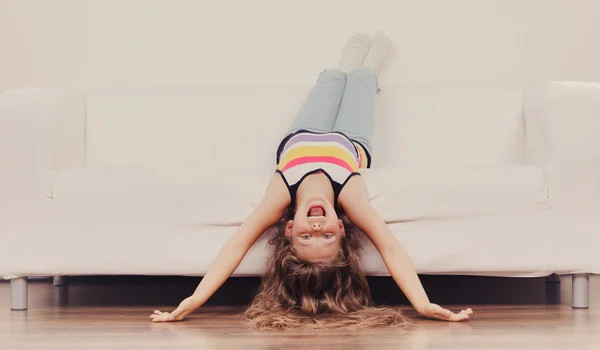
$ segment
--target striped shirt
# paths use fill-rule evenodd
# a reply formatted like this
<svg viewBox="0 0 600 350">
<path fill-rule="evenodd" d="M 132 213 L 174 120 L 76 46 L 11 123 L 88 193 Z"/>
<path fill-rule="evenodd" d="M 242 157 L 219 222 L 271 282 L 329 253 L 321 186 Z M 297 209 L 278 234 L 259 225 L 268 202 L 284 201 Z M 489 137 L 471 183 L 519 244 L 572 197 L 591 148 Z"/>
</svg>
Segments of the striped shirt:
<svg viewBox="0 0 600 350">
<path fill-rule="evenodd" d="M 318 171 L 322 171 L 329 177 L 334 191 L 336 205 L 338 196 L 346 182 L 354 175 L 359 174 L 359 170 L 370 166 L 370 156 L 361 144 L 350 139 L 340 132 L 322 133 L 315 133 L 307 131 L 299 131 L 283 140 L 278 150 L 277 159 L 277 170 L 281 175 L 289 190 L 294 203 L 297 189 L 304 178 L 309 175 Z"/>
</svg>

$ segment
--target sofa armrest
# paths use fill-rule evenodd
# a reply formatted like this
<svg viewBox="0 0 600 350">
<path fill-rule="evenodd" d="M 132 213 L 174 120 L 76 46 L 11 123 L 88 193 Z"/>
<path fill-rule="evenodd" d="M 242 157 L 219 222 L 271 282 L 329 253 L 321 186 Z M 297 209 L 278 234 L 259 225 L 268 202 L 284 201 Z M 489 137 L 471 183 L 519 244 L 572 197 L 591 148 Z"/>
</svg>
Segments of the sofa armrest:
<svg viewBox="0 0 600 350">
<path fill-rule="evenodd" d="M 19 89 L 3 92 L 0 97 L 0 216 L 5 218 L 26 215 L 36 208 L 43 208 L 51 197 L 53 182 L 56 174 L 60 169 L 71 166 L 84 166 L 85 152 L 85 106 L 83 94 L 71 91 L 32 89 Z"/>
<path fill-rule="evenodd" d="M 526 92 L 524 100 L 524 115 L 526 127 L 526 159 L 528 164 L 538 166 L 544 169 L 550 196 L 559 203 L 575 205 L 579 202 L 586 202 L 588 209 L 590 202 L 596 203 L 600 196 L 599 176 L 600 172 L 600 83 L 582 82 L 552 82 L 530 88 Z"/>
</svg>

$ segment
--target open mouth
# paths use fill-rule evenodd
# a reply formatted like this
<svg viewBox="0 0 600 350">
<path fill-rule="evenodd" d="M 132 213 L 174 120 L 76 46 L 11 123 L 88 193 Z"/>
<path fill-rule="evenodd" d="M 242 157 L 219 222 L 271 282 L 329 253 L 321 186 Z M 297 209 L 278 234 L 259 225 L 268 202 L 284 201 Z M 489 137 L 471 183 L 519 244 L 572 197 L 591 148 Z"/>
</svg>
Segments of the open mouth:
<svg viewBox="0 0 600 350">
<path fill-rule="evenodd" d="M 323 207 L 319 206 L 314 206 L 310 208 L 307 214 L 308 217 L 311 218 L 324 218 L 326 214 L 326 213 Z"/>
</svg>

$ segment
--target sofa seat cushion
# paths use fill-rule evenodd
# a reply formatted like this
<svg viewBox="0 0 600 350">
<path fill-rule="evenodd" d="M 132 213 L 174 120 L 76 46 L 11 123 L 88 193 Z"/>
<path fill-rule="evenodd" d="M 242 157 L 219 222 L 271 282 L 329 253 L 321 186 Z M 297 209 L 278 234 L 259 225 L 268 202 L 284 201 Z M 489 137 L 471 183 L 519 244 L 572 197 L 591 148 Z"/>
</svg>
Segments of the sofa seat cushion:
<svg viewBox="0 0 600 350">
<path fill-rule="evenodd" d="M 75 168 L 63 170 L 56 179 L 50 207 L 67 213 L 96 212 L 107 217 L 152 218 L 161 218 L 166 221 L 208 225 L 238 226 L 259 203 L 273 171 L 230 172 L 216 171 L 212 172 L 193 167 L 161 168 L 126 167 L 109 168 Z M 476 215 L 545 210 L 550 206 L 543 174 L 539 168 L 513 165 L 493 166 L 437 166 L 372 169 L 362 172 L 373 204 L 387 222 L 394 222 L 432 218 L 466 217 Z"/>
<path fill-rule="evenodd" d="M 4 275 L 111 274 L 200 275 L 205 273 L 218 252 L 248 214 L 256 207 L 273 172 L 207 172 L 197 168 L 150 168 L 116 167 L 112 168 L 73 168 L 62 171 L 56 179 L 52 199 L 44 211 L 31 220 L 5 221 L 0 223 L 7 246 L 11 247 L 0 259 Z M 363 172 L 373 204 L 412 257 L 420 273 L 459 273 L 516 274 L 545 271 L 555 267 L 549 255 L 557 249 L 557 238 L 565 233 L 562 227 L 557 233 L 553 210 L 543 210 L 550 206 L 540 169 L 520 166 L 478 167 L 418 167 L 373 169 Z M 265 234 L 252 248 L 234 275 L 257 275 L 263 272 L 268 252 L 267 243 L 269 234 Z M 363 257 L 367 273 L 371 275 L 385 275 L 387 270 L 371 243 L 365 238 Z M 572 231 L 571 239 L 577 234 L 584 234 L 587 230 Z M 514 259 L 505 259 L 509 253 Z"/>
</svg>

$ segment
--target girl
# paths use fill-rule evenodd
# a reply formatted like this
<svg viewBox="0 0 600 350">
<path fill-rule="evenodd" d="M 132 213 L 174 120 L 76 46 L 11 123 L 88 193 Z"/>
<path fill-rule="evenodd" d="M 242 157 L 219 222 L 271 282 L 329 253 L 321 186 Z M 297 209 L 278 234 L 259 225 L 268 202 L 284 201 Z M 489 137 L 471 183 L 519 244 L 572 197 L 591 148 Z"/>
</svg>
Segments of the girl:
<svg viewBox="0 0 600 350">
<path fill-rule="evenodd" d="M 201 306 L 229 277 L 258 238 L 273 225 L 278 230 L 270 242 L 274 247 L 259 293 L 245 314 L 257 329 L 288 328 L 313 323 L 329 326 L 355 324 L 360 326 L 399 325 L 405 320 L 396 309 L 374 307 L 360 262 L 357 228 L 365 233 L 380 253 L 390 274 L 418 312 L 427 317 L 449 321 L 465 321 L 472 313 L 471 308 L 454 313 L 430 302 L 406 253 L 385 223 L 370 204 L 366 186 L 358 170 L 370 167 L 372 123 L 375 99 L 378 92 L 377 77 L 391 49 L 391 40 L 379 31 L 370 39 L 367 34 L 357 34 L 350 38 L 343 50 L 339 69 L 331 69 L 322 73 L 296 118 L 291 129 L 277 150 L 277 169 L 267 188 L 262 201 L 223 247 L 193 295 L 182 301 L 172 313 L 156 311 L 150 316 L 153 322 L 179 321 Z"/>
</svg>

